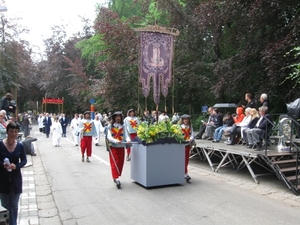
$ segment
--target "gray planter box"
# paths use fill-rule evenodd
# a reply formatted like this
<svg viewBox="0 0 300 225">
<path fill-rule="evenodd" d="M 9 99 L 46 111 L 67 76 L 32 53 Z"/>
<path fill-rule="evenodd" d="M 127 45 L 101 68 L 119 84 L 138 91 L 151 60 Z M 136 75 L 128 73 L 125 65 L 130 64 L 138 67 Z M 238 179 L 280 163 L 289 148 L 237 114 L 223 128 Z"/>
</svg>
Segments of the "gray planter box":
<svg viewBox="0 0 300 225">
<path fill-rule="evenodd" d="M 185 155 L 184 144 L 174 144 L 176 143 L 169 144 L 158 144 L 145 146 L 141 144 L 133 144 L 131 154 L 131 179 L 144 186 L 145 187 L 150 187 L 167 185 L 176 184 L 181 184 L 185 182 L 184 175 Z"/>
</svg>

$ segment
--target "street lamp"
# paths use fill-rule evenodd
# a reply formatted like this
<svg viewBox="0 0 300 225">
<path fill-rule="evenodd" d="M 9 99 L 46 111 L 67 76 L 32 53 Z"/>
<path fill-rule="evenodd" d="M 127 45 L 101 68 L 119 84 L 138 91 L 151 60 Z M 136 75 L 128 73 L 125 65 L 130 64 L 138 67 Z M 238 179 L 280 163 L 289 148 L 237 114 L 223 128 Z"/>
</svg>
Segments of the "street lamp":
<svg viewBox="0 0 300 225">
<path fill-rule="evenodd" d="M 0 4 L 0 12 L 6 12 L 7 10 L 7 8 L 5 4 L 4 0 L 2 0 Z"/>
</svg>

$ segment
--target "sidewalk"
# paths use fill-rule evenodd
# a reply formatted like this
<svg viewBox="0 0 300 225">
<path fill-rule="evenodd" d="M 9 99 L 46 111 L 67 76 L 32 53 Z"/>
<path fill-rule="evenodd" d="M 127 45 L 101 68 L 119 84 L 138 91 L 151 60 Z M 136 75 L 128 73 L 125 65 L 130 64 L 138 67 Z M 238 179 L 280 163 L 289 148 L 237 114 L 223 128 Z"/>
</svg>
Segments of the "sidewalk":
<svg viewBox="0 0 300 225">
<path fill-rule="evenodd" d="M 32 158 L 38 156 L 35 156 L 27 155 L 27 163 L 24 168 L 21 169 L 23 178 L 23 192 L 20 197 L 19 206 L 18 224 L 21 225 L 37 225 L 39 224 L 38 215 L 38 211 L 36 193 L 35 185 L 34 172 Z M 35 144 L 35 149 L 37 149 L 36 145 Z"/>
<path fill-rule="evenodd" d="M 31 135 L 39 139 L 35 142 L 33 142 L 35 148 L 36 156 L 27 155 L 27 163 L 24 168 L 21 169 L 23 178 L 23 192 L 20 198 L 19 204 L 18 225 L 30 225 L 61 224 L 57 208 L 53 199 L 51 188 L 48 181 L 47 174 L 43 165 L 38 145 L 38 141 L 43 141 L 44 134 L 37 132 L 31 131 L 34 133 Z"/>
</svg>

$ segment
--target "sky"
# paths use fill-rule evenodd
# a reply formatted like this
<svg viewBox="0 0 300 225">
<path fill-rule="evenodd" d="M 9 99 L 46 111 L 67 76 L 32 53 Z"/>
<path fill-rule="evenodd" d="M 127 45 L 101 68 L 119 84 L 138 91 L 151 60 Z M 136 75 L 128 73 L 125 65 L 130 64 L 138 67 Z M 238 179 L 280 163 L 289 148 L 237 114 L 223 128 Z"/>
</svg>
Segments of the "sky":
<svg viewBox="0 0 300 225">
<path fill-rule="evenodd" d="M 97 17 L 95 12 L 97 3 L 104 4 L 107 0 L 82 0 L 84 1 L 76 0 L 4 0 L 5 4 L 8 10 L 5 14 L 8 18 L 18 17 L 23 19 L 19 23 L 30 30 L 28 34 L 21 37 L 29 41 L 31 46 L 39 46 L 40 51 L 44 51 L 43 40 L 52 36 L 51 27 L 57 25 L 67 24 L 66 31 L 69 36 L 78 31 L 81 31 L 82 25 L 79 15 L 88 18 L 92 21 Z M 38 47 L 33 49 L 37 51 Z"/>
</svg>

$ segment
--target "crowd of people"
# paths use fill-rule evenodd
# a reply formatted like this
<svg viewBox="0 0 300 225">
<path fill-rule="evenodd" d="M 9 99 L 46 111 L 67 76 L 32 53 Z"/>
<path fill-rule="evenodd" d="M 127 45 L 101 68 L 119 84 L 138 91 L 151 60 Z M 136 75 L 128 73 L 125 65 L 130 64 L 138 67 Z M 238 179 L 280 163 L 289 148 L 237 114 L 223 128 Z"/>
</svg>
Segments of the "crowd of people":
<svg viewBox="0 0 300 225">
<path fill-rule="evenodd" d="M 260 106 L 257 110 L 251 94 L 247 93 L 245 97 L 247 104 L 237 106 L 235 114 L 227 113 L 223 116 L 217 108 L 209 107 L 208 110 L 209 117 L 207 121 L 203 121 L 198 134 L 194 136 L 190 115 L 186 114 L 180 116 L 175 112 L 170 120 L 166 112 L 149 111 L 145 110 L 142 117 L 138 118 L 134 109 L 129 109 L 125 117 L 121 111 L 105 114 L 95 113 L 94 119 L 92 119 L 91 112 L 87 111 L 82 114 L 74 114 L 73 118 L 69 120 L 64 113 L 58 115 L 44 112 L 37 117 L 38 127 L 40 132 L 45 134 L 48 139 L 52 134 L 52 139 L 54 147 L 59 147 L 61 138 L 66 138 L 68 126 L 72 135 L 75 146 L 80 146 L 81 152 L 81 161 L 90 163 L 92 154 L 92 145 L 99 146 L 101 135 L 105 136 L 106 149 L 109 153 L 109 158 L 112 178 L 117 188 L 121 188 L 120 178 L 122 174 L 125 157 L 127 161 L 131 161 L 131 144 L 137 136 L 137 130 L 141 122 L 152 124 L 152 123 L 161 122 L 168 120 L 175 124 L 179 124 L 184 138 L 186 140 L 185 151 L 185 160 L 184 177 L 187 182 L 190 182 L 191 178 L 188 173 L 188 166 L 191 147 L 194 139 L 206 139 L 216 143 L 221 141 L 224 135 L 227 139 L 225 143 L 229 145 L 235 145 L 237 140 L 241 140 L 250 148 L 256 147 L 256 151 L 261 149 L 262 141 L 268 134 L 268 130 L 272 129 L 272 119 L 269 113 L 270 110 L 268 101 L 268 97 L 265 93 L 260 96 Z M 18 209 L 18 202 L 22 188 L 22 179 L 20 169 L 27 163 L 26 154 L 36 155 L 32 143 L 38 140 L 30 136 L 31 116 L 26 113 L 19 114 L 16 120 L 8 117 L 9 112 L 13 110 L 8 101 L 13 97 L 8 93 L 1 101 L 0 122 L 0 159 L 7 159 L 0 169 L 0 197 L 2 206 L 9 210 L 9 216 L 10 224 L 16 224 Z M 22 144 L 16 140 L 20 129 L 24 132 L 25 139 Z"/>
<path fill-rule="evenodd" d="M 262 94 L 260 97 L 260 105 L 257 110 L 251 94 L 247 93 L 245 96 L 245 100 L 247 101 L 247 105 L 239 105 L 237 106 L 235 114 L 227 113 L 224 117 L 217 108 L 209 107 L 208 109 L 209 117 L 207 122 L 203 121 L 203 123 L 199 130 L 198 134 L 194 137 L 197 139 L 206 139 L 216 143 L 221 141 L 223 135 L 227 138 L 225 142 L 228 145 L 233 145 L 237 143 L 245 144 L 249 148 L 255 148 L 255 150 L 260 151 L 262 146 L 263 141 L 266 140 L 265 144 L 269 145 L 269 137 L 271 133 L 272 129 L 273 123 L 272 119 L 269 113 L 270 109 L 267 94 Z M 205 135 L 203 138 L 203 133 Z"/>
<path fill-rule="evenodd" d="M 9 216 L 7 220 L 10 225 L 17 225 L 18 207 L 19 198 L 22 191 L 22 179 L 21 168 L 25 166 L 27 162 L 26 153 L 35 156 L 36 154 L 32 142 L 38 139 L 30 137 L 30 130 L 31 118 L 27 113 L 17 115 L 17 118 L 10 116 L 11 113 L 15 113 L 16 107 L 14 102 L 12 102 L 12 95 L 8 93 L 1 99 L 0 122 L 0 159 L 3 163 L 0 169 L 0 195 L 1 205 L 8 210 Z M 24 132 L 25 140 L 21 143 L 19 134 L 22 130 Z"/>
</svg>

